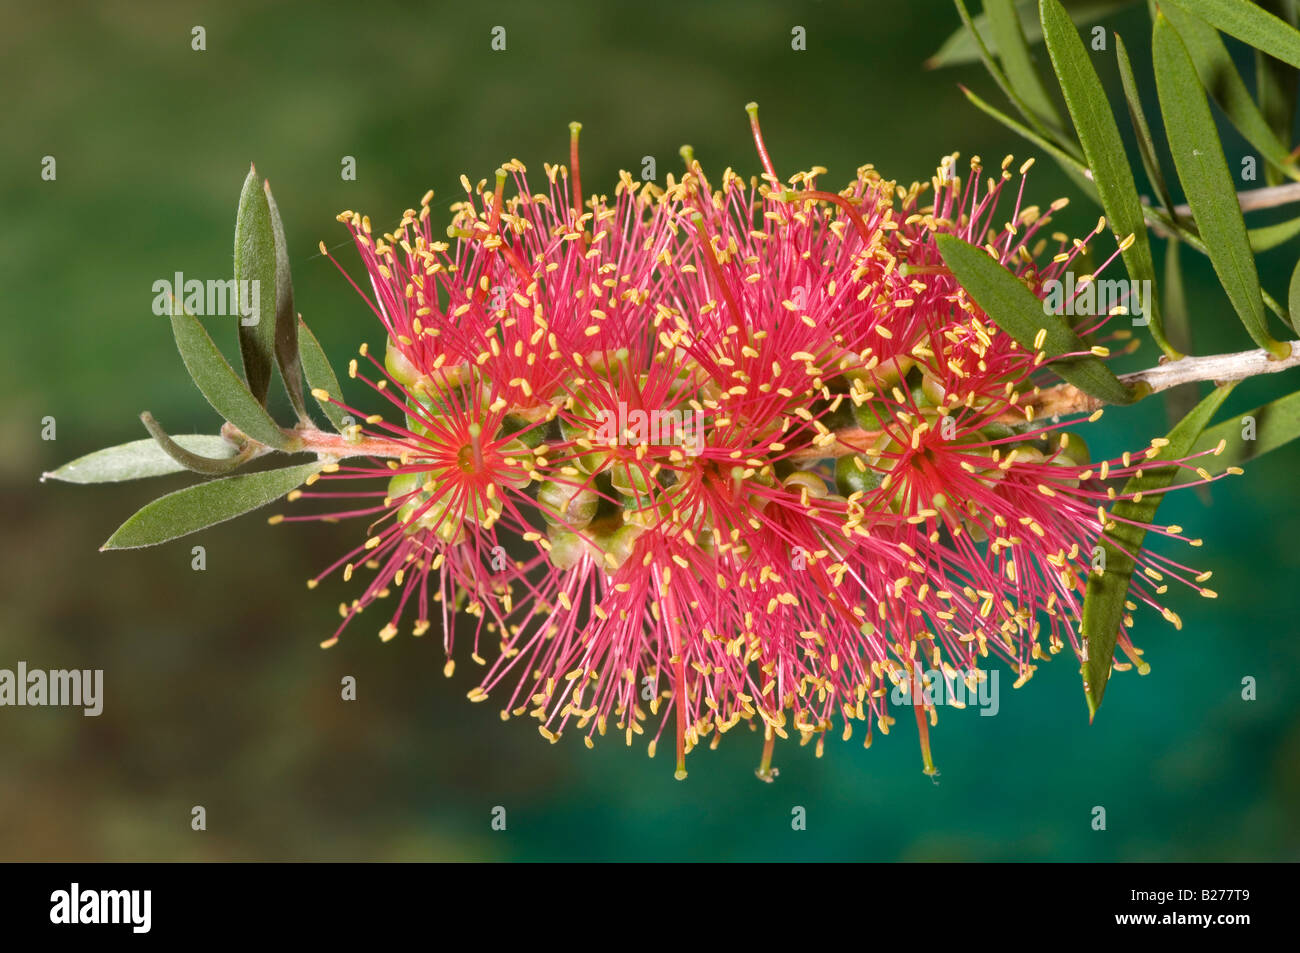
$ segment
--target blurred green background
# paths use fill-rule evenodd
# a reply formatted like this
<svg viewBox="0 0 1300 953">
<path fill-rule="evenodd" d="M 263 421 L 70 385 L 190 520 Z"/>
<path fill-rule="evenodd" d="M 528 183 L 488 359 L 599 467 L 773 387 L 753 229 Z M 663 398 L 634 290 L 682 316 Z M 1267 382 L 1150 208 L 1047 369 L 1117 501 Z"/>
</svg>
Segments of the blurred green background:
<svg viewBox="0 0 1300 953">
<path fill-rule="evenodd" d="M 501 724 L 494 706 L 467 703 L 473 666 L 466 656 L 449 682 L 436 635 L 381 644 L 363 623 L 328 653 L 319 649 L 350 589 L 335 578 L 310 593 L 302 583 L 359 536 L 359 525 L 270 527 L 257 514 L 157 549 L 100 555 L 96 548 L 132 510 L 187 478 L 110 486 L 39 485 L 38 474 L 91 450 L 144 436 L 136 415 L 147 408 L 173 433 L 212 430 L 219 421 L 188 381 L 165 323 L 150 312 L 156 278 L 228 276 L 236 195 L 251 159 L 271 181 L 287 227 L 299 308 L 340 367 L 361 341 L 380 342 L 376 321 L 316 246 L 345 242 L 336 212 L 356 208 L 386 229 L 431 186 L 444 217 L 461 172 L 484 178 L 504 159 L 566 161 L 568 121 L 583 120 L 583 180 L 589 192 L 655 155 L 661 182 L 687 141 L 708 168 L 758 171 L 742 106 L 757 99 L 778 172 L 825 165 L 836 188 L 864 161 L 903 181 L 927 177 L 943 153 L 1030 156 L 1031 150 L 964 102 L 958 81 L 998 99 L 978 65 L 927 73 L 921 63 L 959 22 L 948 0 L 898 2 L 538 3 L 481 4 L 331 3 L 5 4 L 0 18 L 0 73 L 6 93 L 0 140 L 4 346 L 0 467 L 5 545 L 0 550 L 0 667 L 104 668 L 106 707 L 98 719 L 65 709 L 0 709 L 0 859 L 683 859 L 1064 860 L 1295 859 L 1300 842 L 1300 647 L 1298 636 L 1296 446 L 1273 454 L 1213 489 L 1211 505 L 1179 493 L 1160 515 L 1207 539 L 1191 560 L 1215 571 L 1216 602 L 1174 589 L 1167 600 L 1187 621 L 1179 633 L 1153 613 L 1140 614 L 1136 638 L 1154 669 L 1116 676 L 1095 726 L 1089 727 L 1074 661 L 1061 656 L 1015 693 L 1005 672 L 999 716 L 944 710 L 934 740 L 940 783 L 925 778 L 908 719 L 870 749 L 829 738 L 824 759 L 791 743 L 777 748 L 778 782 L 754 779 L 762 739 L 739 730 L 689 759 L 690 780 L 674 782 L 670 758 L 609 740 L 589 753 L 575 736 L 548 746 L 526 719 Z M 1205 265 L 1186 254 L 1200 352 L 1251 346 Z M 1096 452 L 1139 446 L 1164 426 L 1163 408 L 1154 402 L 1111 413 L 1087 434 Z M 1152 97 L 1146 13 L 1140 6 L 1103 22 L 1123 33 Z M 1071 189 L 1048 160 L 1029 176 L 1032 200 L 1042 205 Z M 1292 377 L 1241 386 L 1230 408 L 1248 408 L 1297 386 Z M 1265 285 L 1283 299 L 1296 244 L 1264 258 Z M 1079 200 L 1060 224 L 1086 231 L 1098 212 Z M 207 547 L 207 572 L 190 570 L 192 544 Z M 342 676 L 357 677 L 358 701 L 340 701 Z M 190 830 L 191 806 L 207 808 L 208 830 Z M 1258 679 L 1258 701 L 1241 701 L 1241 679 Z M 507 51 L 490 50 L 493 26 L 507 27 Z M 790 50 L 793 26 L 807 28 L 807 51 Z M 40 179 L 44 155 L 57 158 L 57 181 Z M 340 179 L 342 157 L 356 157 L 357 181 Z M 807 808 L 807 831 L 791 830 L 792 807 Z M 206 52 L 191 51 L 192 26 L 206 28 Z M 1096 59 L 1114 94 L 1112 51 Z M 40 439 L 44 416 L 57 418 L 57 441 Z M 1091 829 L 1093 806 L 1106 807 L 1108 830 Z M 507 808 L 507 831 L 489 827 L 496 805 Z M 1155 362 L 1149 341 L 1129 364 Z"/>
</svg>

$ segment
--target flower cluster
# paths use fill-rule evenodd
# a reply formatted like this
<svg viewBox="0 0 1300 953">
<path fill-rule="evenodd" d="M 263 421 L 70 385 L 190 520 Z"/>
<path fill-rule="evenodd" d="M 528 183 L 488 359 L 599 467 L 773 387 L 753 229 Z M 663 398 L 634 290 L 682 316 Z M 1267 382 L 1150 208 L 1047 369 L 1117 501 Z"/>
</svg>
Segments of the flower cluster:
<svg viewBox="0 0 1300 953">
<path fill-rule="evenodd" d="M 985 248 L 1041 296 L 1089 247 L 1045 228 L 1063 204 L 1027 206 L 1009 158 L 991 175 L 973 158 L 964 177 L 953 154 L 929 182 L 903 187 L 865 165 L 841 192 L 820 189 L 821 168 L 779 180 L 753 120 L 763 174 L 747 180 L 728 169 L 713 183 L 687 148 L 685 172 L 661 188 L 623 173 L 613 195 L 582 196 L 575 124 L 569 166 L 545 166 L 546 191 L 533 193 L 518 160 L 465 191 L 444 238 L 431 221 L 430 194 L 381 237 L 361 214 L 342 213 L 370 280 L 363 294 L 388 335 L 383 360 L 363 346 L 348 370 L 392 404 L 394 420 L 375 414 L 348 434 L 375 454 L 335 463 L 295 498 L 356 501 L 303 519 L 369 516 L 369 538 L 322 573 L 367 574 L 329 646 L 355 617 L 388 599 L 381 639 L 393 638 L 405 616 L 420 636 L 438 619 L 449 659 L 457 615 L 471 616 L 472 660 L 485 668 L 471 700 L 495 699 L 503 717 L 531 716 L 549 741 L 577 731 L 589 746 L 608 731 L 649 736 L 650 754 L 668 727 L 682 778 L 686 752 L 742 723 L 765 734 L 764 777 L 776 737 L 821 743 L 838 716 L 844 738 L 863 720 L 866 744 L 892 726 L 890 690 L 920 686 L 923 670 L 975 686 L 992 654 L 1010 663 L 1019 687 L 1042 660 L 1065 649 L 1083 658 L 1078 621 L 1090 561 L 1122 482 L 1159 454 L 1162 441 L 1113 461 L 1091 462 L 1083 439 L 1040 411 L 1052 362 L 1003 334 L 959 286 L 935 247 L 944 232 Z M 1153 606 L 1171 579 L 1202 591 L 1206 575 L 1143 551 L 1130 598 Z M 927 736 L 936 711 L 921 701 L 913 705 L 926 772 L 935 773 Z M 1100 314 L 1077 329 L 1125 340 Z M 1121 631 L 1118 650 L 1141 669 L 1141 653 Z M 1184 540 L 1177 526 L 1151 529 Z"/>
</svg>

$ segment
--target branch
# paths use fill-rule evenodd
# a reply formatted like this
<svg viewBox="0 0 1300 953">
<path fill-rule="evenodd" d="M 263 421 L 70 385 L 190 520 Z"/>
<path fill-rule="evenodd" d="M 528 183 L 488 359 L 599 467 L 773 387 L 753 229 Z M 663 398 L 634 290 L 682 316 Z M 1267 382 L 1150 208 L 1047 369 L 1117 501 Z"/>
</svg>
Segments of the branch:
<svg viewBox="0 0 1300 953">
<path fill-rule="evenodd" d="M 1188 383 L 1204 381 L 1223 383 L 1283 371 L 1300 365 L 1300 344 L 1299 340 L 1292 342 L 1289 356 L 1276 360 L 1264 349 L 1197 357 L 1185 357 L 1175 362 L 1164 362 L 1146 370 L 1120 375 L 1123 383 L 1143 387 L 1145 397 Z M 312 428 L 285 430 L 302 443 L 298 452 L 316 453 L 320 458 L 336 460 L 360 456 L 393 459 L 419 456 L 408 445 L 378 437 L 350 438 Z M 1007 423 L 1024 422 L 1027 411 L 1032 411 L 1030 418 L 1068 416 L 1091 413 L 1104 406 L 1104 402 L 1085 393 L 1072 384 L 1063 383 L 1043 390 L 998 418 Z M 880 433 L 854 427 L 836 431 L 836 441 L 823 446 L 809 446 L 792 450 L 787 456 L 792 462 L 803 463 L 863 452 Z M 270 450 L 229 424 L 225 424 L 223 433 L 232 439 L 244 441 L 259 455 Z"/>
<path fill-rule="evenodd" d="M 1241 211 L 1247 212 L 1277 207 L 1300 201 L 1300 182 L 1296 182 L 1239 192 L 1237 196 Z M 1175 207 L 1174 211 L 1177 216 L 1190 218 L 1192 213 L 1189 205 L 1184 204 Z"/>
<path fill-rule="evenodd" d="M 1300 365 L 1300 340 L 1290 343 L 1290 355 L 1278 360 L 1263 348 L 1240 352 L 1196 357 L 1189 356 L 1173 362 L 1164 362 L 1145 370 L 1119 375 L 1121 381 L 1129 385 L 1144 385 L 1148 394 L 1161 392 L 1183 384 L 1205 381 L 1224 383 L 1282 371 Z M 1104 405 L 1103 401 L 1086 394 L 1069 383 L 1043 390 L 1033 404 L 1038 415 L 1061 416 L 1092 412 Z"/>
</svg>

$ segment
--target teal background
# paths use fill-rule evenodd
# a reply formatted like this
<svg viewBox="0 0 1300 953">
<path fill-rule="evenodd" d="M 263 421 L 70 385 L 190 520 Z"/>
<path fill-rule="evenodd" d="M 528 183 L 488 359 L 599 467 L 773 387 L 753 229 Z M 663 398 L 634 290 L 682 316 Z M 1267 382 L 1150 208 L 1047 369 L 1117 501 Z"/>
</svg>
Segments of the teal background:
<svg viewBox="0 0 1300 953">
<path fill-rule="evenodd" d="M 173 433 L 212 430 L 219 420 L 189 383 L 165 323 L 150 312 L 154 279 L 228 275 L 236 195 L 251 159 L 271 181 L 288 231 L 298 306 L 340 368 L 361 341 L 382 342 L 374 318 L 316 246 L 322 238 L 358 274 L 336 212 L 356 208 L 386 229 L 431 186 L 444 218 L 463 171 L 476 180 L 516 156 L 540 179 L 542 161 L 567 161 L 567 122 L 583 120 L 583 181 L 589 193 L 654 154 L 661 182 L 687 141 L 708 169 L 758 170 L 742 106 L 759 100 L 769 148 L 782 175 L 820 163 L 836 188 L 864 161 L 903 181 L 928 177 L 943 153 L 1029 156 L 1032 150 L 964 102 L 958 81 L 1002 102 L 980 66 L 926 72 L 921 63 L 959 22 L 947 0 L 883 2 L 549 3 L 480 4 L 198 3 L 7 4 L 0 8 L 3 330 L 0 445 L 0 667 L 104 668 L 106 709 L 99 719 L 60 709 L 0 709 L 0 859 L 119 860 L 349 859 L 1048 860 L 1295 859 L 1300 845 L 1300 646 L 1297 630 L 1297 447 L 1280 450 L 1213 488 L 1209 505 L 1184 492 L 1159 514 L 1207 540 L 1190 561 L 1215 571 L 1216 602 L 1174 589 L 1166 599 L 1187 621 L 1179 633 L 1153 613 L 1140 613 L 1136 638 L 1154 669 L 1115 677 L 1095 725 L 1089 727 L 1074 662 L 1062 655 L 1017 692 L 1004 671 L 1000 714 L 944 711 L 932 738 L 941 778 L 926 779 L 908 719 L 870 749 L 828 738 L 823 759 L 791 743 L 777 748 L 778 782 L 754 779 L 762 739 L 739 729 L 691 757 L 687 782 L 673 781 L 671 758 L 609 740 L 589 753 L 574 736 L 550 747 L 525 718 L 501 724 L 494 706 L 467 703 L 473 666 L 462 650 L 449 681 L 436 634 L 381 644 L 364 620 L 328 653 L 318 648 L 351 590 L 335 578 L 310 593 L 302 583 L 363 532 L 358 525 L 269 526 L 258 514 L 152 550 L 99 554 L 96 547 L 136 508 L 187 478 L 111 486 L 39 485 L 38 474 L 94 449 L 144 436 L 136 415 L 147 408 Z M 1207 266 L 1186 254 L 1198 351 L 1251 347 Z M 1165 427 L 1164 410 L 1151 400 L 1087 429 L 1095 452 L 1136 448 Z M 1156 115 L 1145 11 L 1139 6 L 1104 21 L 1125 36 Z M 1240 386 L 1229 407 L 1244 410 L 1296 386 L 1294 374 Z M 1262 259 L 1263 281 L 1280 299 L 1300 248 L 1294 243 Z M 1031 201 L 1044 205 L 1071 187 L 1045 157 L 1030 175 Z M 1091 228 L 1098 212 L 1080 199 L 1059 223 L 1074 233 Z M 1117 97 L 1113 50 L 1094 59 Z M 339 700 L 342 676 L 358 678 L 358 701 Z M 207 547 L 207 572 L 190 570 L 192 544 Z M 492 26 L 507 27 L 507 52 L 490 51 Z M 208 830 L 190 830 L 191 806 L 207 808 Z M 190 50 L 191 26 L 205 26 L 207 51 Z M 790 50 L 792 26 L 807 28 L 807 51 Z M 42 156 L 57 158 L 57 181 L 40 180 Z M 340 180 L 344 155 L 357 158 L 357 181 Z M 1243 677 L 1258 679 L 1258 701 L 1241 700 Z M 793 807 L 807 808 L 807 831 L 791 831 Z M 57 441 L 40 439 L 44 416 L 57 418 Z M 489 828 L 496 805 L 507 808 L 507 831 Z M 1091 829 L 1095 805 L 1107 809 L 1107 831 Z M 1127 365 L 1155 362 L 1149 340 Z M 1245 147 L 1225 132 L 1230 156 Z"/>
</svg>

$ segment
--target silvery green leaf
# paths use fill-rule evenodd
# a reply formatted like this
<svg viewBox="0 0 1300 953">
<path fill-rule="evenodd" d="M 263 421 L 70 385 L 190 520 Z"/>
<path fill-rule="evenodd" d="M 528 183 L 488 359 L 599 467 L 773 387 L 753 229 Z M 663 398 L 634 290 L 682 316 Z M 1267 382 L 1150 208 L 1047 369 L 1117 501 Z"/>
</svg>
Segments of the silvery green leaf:
<svg viewBox="0 0 1300 953">
<path fill-rule="evenodd" d="M 234 274 L 241 300 L 250 303 L 249 312 L 238 316 L 239 345 L 248 389 L 260 405 L 266 404 L 272 372 L 276 340 L 277 268 L 275 240 L 268 199 L 254 168 L 250 169 L 240 194 L 235 232 L 234 255 Z"/>
<path fill-rule="evenodd" d="M 318 340 L 305 323 L 299 320 L 299 345 L 302 364 L 308 385 L 314 391 L 319 390 L 324 391 L 335 398 L 341 397 L 341 386 Z M 317 398 L 317 403 L 340 434 L 347 427 L 346 415 L 343 410 L 331 402 Z"/>
<path fill-rule="evenodd" d="M 306 464 L 215 479 L 179 490 L 151 502 L 123 523 L 102 547 L 100 551 L 146 547 L 169 541 L 233 518 L 270 503 L 299 486 L 313 474 L 320 471 L 322 464 L 314 461 Z"/>
<path fill-rule="evenodd" d="M 269 209 L 274 240 L 276 267 L 275 352 L 284 385 L 299 421 L 303 423 L 309 422 L 303 395 L 302 376 L 298 342 L 298 321 L 295 309 L 292 278 L 283 224 L 268 181 L 263 184 Z"/>
<path fill-rule="evenodd" d="M 42 475 L 42 480 L 50 479 L 78 484 L 113 483 L 183 472 L 186 468 L 166 454 L 153 438 L 145 438 L 90 453 Z M 221 436 L 200 434 L 174 435 L 171 440 L 186 450 L 210 458 L 229 458 L 236 456 L 237 448 Z"/>
<path fill-rule="evenodd" d="M 226 420 L 254 439 L 275 449 L 289 450 L 294 445 L 236 374 L 197 318 L 189 314 L 177 300 L 171 320 L 174 336 L 183 360 L 193 380 L 212 406 Z"/>
</svg>

